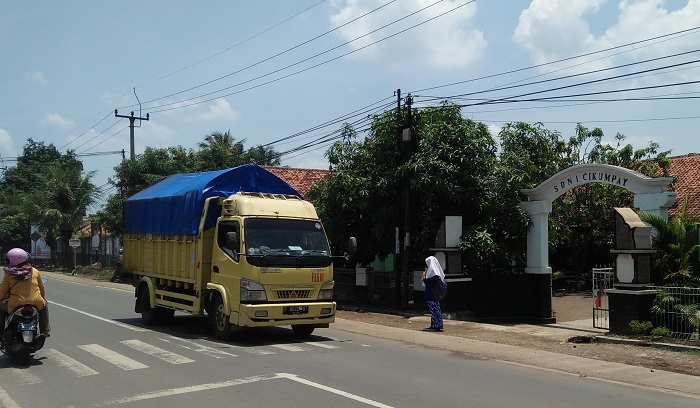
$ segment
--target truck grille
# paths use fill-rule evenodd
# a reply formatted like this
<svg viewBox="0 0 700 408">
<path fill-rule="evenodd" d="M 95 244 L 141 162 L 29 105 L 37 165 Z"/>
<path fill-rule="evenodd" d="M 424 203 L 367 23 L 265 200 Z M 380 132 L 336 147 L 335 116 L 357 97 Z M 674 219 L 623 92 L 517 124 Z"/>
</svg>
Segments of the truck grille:
<svg viewBox="0 0 700 408">
<path fill-rule="evenodd" d="M 310 297 L 311 291 L 309 290 L 278 290 L 274 292 L 277 299 L 304 299 Z"/>
</svg>

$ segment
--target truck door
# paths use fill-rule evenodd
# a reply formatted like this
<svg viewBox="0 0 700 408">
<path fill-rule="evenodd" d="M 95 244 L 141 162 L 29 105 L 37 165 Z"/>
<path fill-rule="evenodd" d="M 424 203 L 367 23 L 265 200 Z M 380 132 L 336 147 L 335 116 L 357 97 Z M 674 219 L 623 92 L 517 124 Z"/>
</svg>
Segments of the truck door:
<svg viewBox="0 0 700 408">
<path fill-rule="evenodd" d="M 211 282 L 223 286 L 226 291 L 226 298 L 230 307 L 232 312 L 237 311 L 240 300 L 240 245 L 241 223 L 237 220 L 223 220 L 218 223 L 216 235 L 216 244 L 212 250 L 212 267 Z M 235 245 L 232 245 L 231 238 L 235 238 Z"/>
</svg>

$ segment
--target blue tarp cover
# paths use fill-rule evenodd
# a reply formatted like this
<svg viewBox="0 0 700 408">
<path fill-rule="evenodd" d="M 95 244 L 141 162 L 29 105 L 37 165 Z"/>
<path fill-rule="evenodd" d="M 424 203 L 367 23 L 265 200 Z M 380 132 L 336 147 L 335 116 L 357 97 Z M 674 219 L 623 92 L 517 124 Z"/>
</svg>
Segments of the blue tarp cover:
<svg viewBox="0 0 700 408">
<path fill-rule="evenodd" d="M 196 235 L 205 200 L 210 197 L 227 197 L 238 192 L 252 192 L 301 195 L 292 187 L 274 174 L 255 164 L 248 164 L 233 168 L 215 171 L 172 175 L 134 195 L 125 201 L 125 233 L 147 233 L 167 235 Z M 221 210 L 220 208 L 211 208 L 214 212 L 205 223 L 205 229 L 213 226 Z"/>
</svg>

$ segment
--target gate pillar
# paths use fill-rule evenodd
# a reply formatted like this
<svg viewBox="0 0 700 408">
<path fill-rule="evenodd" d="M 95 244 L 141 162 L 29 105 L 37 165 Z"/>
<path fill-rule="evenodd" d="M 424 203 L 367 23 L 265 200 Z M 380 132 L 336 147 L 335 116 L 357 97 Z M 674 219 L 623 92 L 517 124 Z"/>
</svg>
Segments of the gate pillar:
<svg viewBox="0 0 700 408">
<path fill-rule="evenodd" d="M 668 209 L 676 202 L 677 193 L 673 192 L 660 192 L 658 193 L 636 193 L 634 196 L 634 207 L 638 208 L 642 211 L 650 212 L 662 217 L 668 221 Z"/>
<path fill-rule="evenodd" d="M 526 273 L 537 274 L 551 274 L 552 270 L 548 263 L 549 254 L 548 235 L 548 217 L 552 210 L 552 203 L 548 201 L 543 201 L 536 200 L 521 203 L 522 208 L 528 213 L 531 223 L 528 230 L 527 241 L 527 256 Z"/>
</svg>

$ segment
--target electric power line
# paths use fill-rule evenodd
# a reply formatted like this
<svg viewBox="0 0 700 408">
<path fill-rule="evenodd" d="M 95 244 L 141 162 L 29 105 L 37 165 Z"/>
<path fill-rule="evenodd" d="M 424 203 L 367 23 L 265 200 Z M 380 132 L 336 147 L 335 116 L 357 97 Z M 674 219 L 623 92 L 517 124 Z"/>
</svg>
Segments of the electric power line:
<svg viewBox="0 0 700 408">
<path fill-rule="evenodd" d="M 313 56 L 268 73 L 221 89 L 178 101 L 160 105 L 162 109 L 150 110 L 155 113 L 179 109 L 193 106 L 249 91 L 267 85 L 280 81 L 327 64 L 375 45 L 441 17 L 475 1 L 475 0 L 467 2 L 419 23 L 358 48 L 327 60 L 271 80 L 236 91 L 211 98 L 185 104 L 182 103 L 206 97 L 258 80 L 308 61 L 344 45 L 344 44 Z M 372 33 L 406 18 L 404 17 L 378 29 L 348 42 L 349 43 Z M 437 3 L 445 0 L 441 0 L 437 2 L 418 11 L 418 12 Z"/>
</svg>

